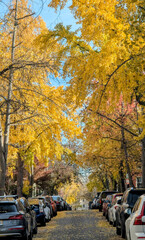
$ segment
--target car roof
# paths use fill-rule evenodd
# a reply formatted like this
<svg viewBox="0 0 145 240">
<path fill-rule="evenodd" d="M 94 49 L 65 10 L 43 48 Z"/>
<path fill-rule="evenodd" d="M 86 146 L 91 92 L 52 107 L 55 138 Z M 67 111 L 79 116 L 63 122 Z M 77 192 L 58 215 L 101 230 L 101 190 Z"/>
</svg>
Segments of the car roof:
<svg viewBox="0 0 145 240">
<path fill-rule="evenodd" d="M 16 204 L 16 201 L 14 200 L 10 200 L 6 199 L 5 201 L 5 199 L 1 200 L 0 198 L 0 203 L 7 203 L 12 204 Z"/>
<path fill-rule="evenodd" d="M 138 189 L 130 189 L 129 192 L 144 192 L 145 194 L 145 188 L 142 188 Z"/>
</svg>

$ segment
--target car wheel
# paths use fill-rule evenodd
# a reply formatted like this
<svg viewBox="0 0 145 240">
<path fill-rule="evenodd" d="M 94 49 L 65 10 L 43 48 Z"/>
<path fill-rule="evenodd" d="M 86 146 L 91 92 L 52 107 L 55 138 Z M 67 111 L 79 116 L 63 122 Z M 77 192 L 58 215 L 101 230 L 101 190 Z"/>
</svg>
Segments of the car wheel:
<svg viewBox="0 0 145 240">
<path fill-rule="evenodd" d="M 129 231 L 129 239 L 127 240 L 131 240 L 131 236 Z"/>
<path fill-rule="evenodd" d="M 109 224 L 112 225 L 112 220 L 111 222 L 109 218 Z"/>
<path fill-rule="evenodd" d="M 116 233 L 117 235 L 121 235 L 121 231 L 120 228 L 116 227 Z"/>
<path fill-rule="evenodd" d="M 36 223 L 34 230 L 33 228 L 33 233 L 36 234 L 37 234 L 37 225 Z"/>
<path fill-rule="evenodd" d="M 116 225 L 116 221 L 113 220 L 113 227 L 117 226 Z"/>
<path fill-rule="evenodd" d="M 125 232 L 125 228 L 121 220 L 121 237 L 124 238 L 125 238 L 125 234 L 126 236 Z"/>
<path fill-rule="evenodd" d="M 46 222 L 45 217 L 42 223 L 41 221 L 41 226 L 46 226 Z"/>
<path fill-rule="evenodd" d="M 31 230 L 31 232 L 28 239 L 31 240 L 32 240 L 33 236 L 33 232 Z"/>
<path fill-rule="evenodd" d="M 22 238 L 22 240 L 29 240 L 28 235 L 28 229 L 27 229 L 25 234 Z"/>
</svg>

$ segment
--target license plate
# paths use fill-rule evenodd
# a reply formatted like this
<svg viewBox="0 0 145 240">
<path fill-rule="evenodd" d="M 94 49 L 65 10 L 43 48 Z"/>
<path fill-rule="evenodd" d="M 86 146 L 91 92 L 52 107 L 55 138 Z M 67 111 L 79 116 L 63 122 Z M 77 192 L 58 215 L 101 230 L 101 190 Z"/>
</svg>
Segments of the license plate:
<svg viewBox="0 0 145 240">
<path fill-rule="evenodd" d="M 1 219 L 0 221 L 0 225 L 3 225 L 3 221 Z"/>
</svg>

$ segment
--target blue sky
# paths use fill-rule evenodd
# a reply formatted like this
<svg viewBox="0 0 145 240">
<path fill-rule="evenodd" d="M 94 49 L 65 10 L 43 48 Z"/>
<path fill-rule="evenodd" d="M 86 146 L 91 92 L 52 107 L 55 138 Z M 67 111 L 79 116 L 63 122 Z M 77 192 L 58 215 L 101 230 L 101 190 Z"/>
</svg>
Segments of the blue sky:
<svg viewBox="0 0 145 240">
<path fill-rule="evenodd" d="M 48 5 L 50 1 L 51 0 L 28 0 L 29 4 L 31 5 L 31 9 L 36 12 L 36 16 L 40 14 L 44 21 L 45 21 L 48 28 L 53 29 L 55 25 L 61 22 L 65 25 L 72 25 L 72 28 L 73 30 L 77 28 L 77 26 L 75 22 L 75 20 L 71 12 L 68 7 L 71 5 L 71 0 L 68 0 L 68 2 L 66 6 L 63 10 L 60 11 L 59 8 L 57 12 L 52 8 L 49 8 Z M 8 11 L 7 7 L 11 2 L 12 4 L 12 0 L 0 0 L 0 14 L 1 16 Z M 17 0 L 20 1 L 22 0 Z"/>
<path fill-rule="evenodd" d="M 46 23 L 46 25 L 49 29 L 53 29 L 55 26 L 57 24 L 61 22 L 62 23 L 66 26 L 67 25 L 72 25 L 72 30 L 76 30 L 78 27 L 74 18 L 73 15 L 69 9 L 69 7 L 71 4 L 71 0 L 68 0 L 68 2 L 66 6 L 63 10 L 60 11 L 59 8 L 57 12 L 52 8 L 48 7 L 50 0 L 28 0 L 29 3 L 31 7 L 32 11 L 35 11 L 35 16 L 36 16 L 40 15 Z M 4 13 L 8 12 L 8 8 L 6 7 L 13 1 L 11 0 L 0 0 L 0 13 L 1 17 L 2 17 Z M 51 82 L 54 86 L 58 86 L 62 85 L 66 86 L 66 81 L 60 78 L 56 79 L 52 78 L 51 81 Z M 18 0 L 18 2 L 20 1 L 22 0 Z"/>
<path fill-rule="evenodd" d="M 34 8 L 36 12 L 36 14 L 40 13 L 40 14 L 45 22 L 46 22 L 46 24 L 49 29 L 53 29 L 55 25 L 61 22 L 62 23 L 65 25 L 72 25 L 72 30 L 76 29 L 77 27 L 75 20 L 71 12 L 68 7 L 70 6 L 71 2 L 72 1 L 69 1 L 64 9 L 60 11 L 59 8 L 57 12 L 52 8 L 49 8 L 48 6 L 49 0 L 43 0 L 43 7 L 41 0 L 29 0 L 31 4 L 33 10 Z"/>
</svg>

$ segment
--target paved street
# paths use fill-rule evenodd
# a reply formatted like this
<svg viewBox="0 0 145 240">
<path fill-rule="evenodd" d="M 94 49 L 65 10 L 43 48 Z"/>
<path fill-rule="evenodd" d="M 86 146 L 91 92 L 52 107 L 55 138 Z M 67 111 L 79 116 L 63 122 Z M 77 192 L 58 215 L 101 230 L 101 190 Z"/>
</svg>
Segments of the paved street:
<svg viewBox="0 0 145 240">
<path fill-rule="evenodd" d="M 98 240 L 121 240 L 121 237 L 118 237 L 115 232 L 115 228 L 109 225 L 109 224 L 102 215 L 102 213 L 100 213 L 96 210 L 89 210 L 87 211 L 74 211 L 62 212 L 58 212 L 58 216 L 52 219 L 51 222 L 47 223 L 47 227 L 39 227 L 38 230 L 38 234 L 33 238 L 36 240 L 53 240 L 51 239 L 58 240 Z"/>
</svg>

